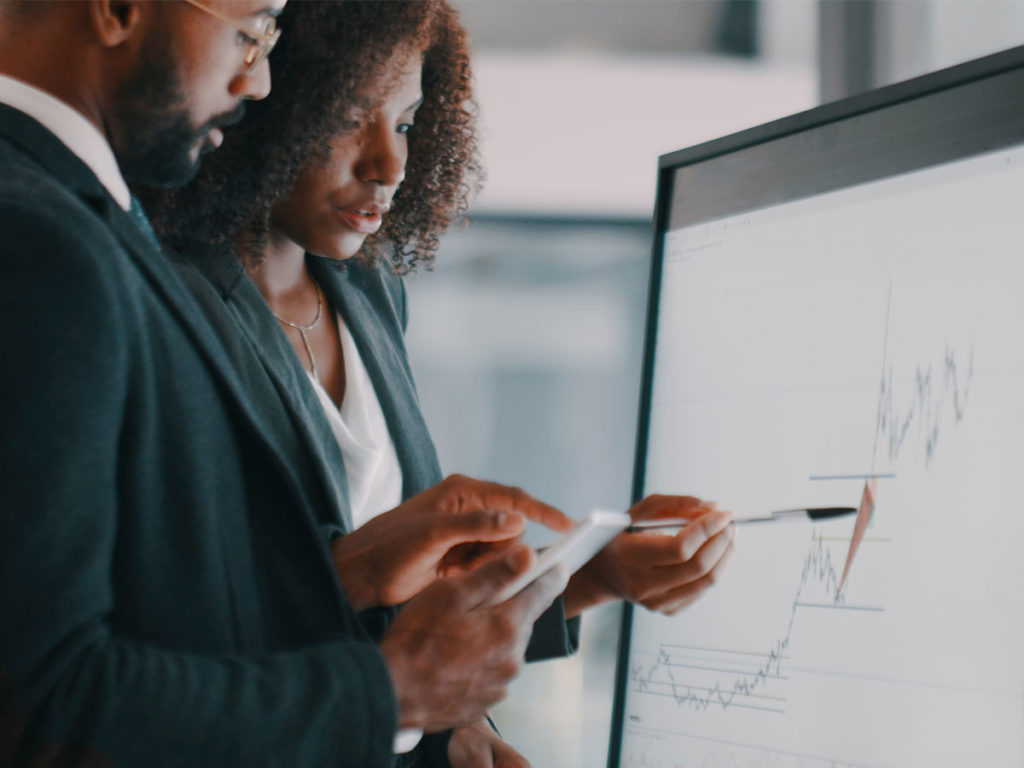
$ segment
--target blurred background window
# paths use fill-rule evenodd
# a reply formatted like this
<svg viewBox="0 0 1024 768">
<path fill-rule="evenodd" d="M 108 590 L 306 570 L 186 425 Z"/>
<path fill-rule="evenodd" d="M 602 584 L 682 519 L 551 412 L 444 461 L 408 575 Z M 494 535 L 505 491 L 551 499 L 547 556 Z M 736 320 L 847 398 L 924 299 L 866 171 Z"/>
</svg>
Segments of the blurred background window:
<svg viewBox="0 0 1024 768">
<path fill-rule="evenodd" d="M 483 193 L 472 208 L 469 225 L 444 238 L 435 268 L 408 279 L 410 310 L 409 346 L 422 404 L 446 473 L 457 472 L 516 485 L 578 517 L 594 507 L 627 508 L 630 498 L 657 156 L 835 99 L 1024 42 L 1024 3 L 994 0 L 454 0 L 470 35 L 483 132 L 480 149 L 489 175 Z M 528 666 L 494 714 L 505 738 L 539 768 L 590 768 L 606 764 L 620 610 L 608 605 L 587 613 L 578 656 Z M 530 530 L 531 543 L 546 544 L 543 532 Z"/>
</svg>

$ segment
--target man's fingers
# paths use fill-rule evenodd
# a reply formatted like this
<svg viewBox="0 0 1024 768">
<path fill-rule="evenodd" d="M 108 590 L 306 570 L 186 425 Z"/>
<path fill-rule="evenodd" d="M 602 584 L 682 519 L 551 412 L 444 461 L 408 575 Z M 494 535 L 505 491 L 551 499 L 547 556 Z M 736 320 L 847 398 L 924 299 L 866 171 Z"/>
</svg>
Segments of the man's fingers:
<svg viewBox="0 0 1024 768">
<path fill-rule="evenodd" d="M 438 576 L 446 578 L 460 573 L 464 573 L 474 570 L 488 560 L 498 557 L 519 544 L 519 537 L 511 539 L 482 543 L 477 542 L 462 544 L 452 549 L 447 553 L 438 566 Z"/>
<path fill-rule="evenodd" d="M 498 741 L 493 744 L 494 768 L 532 768 L 530 762 L 512 747 L 503 741 Z"/>
<path fill-rule="evenodd" d="M 495 768 L 492 753 L 491 746 L 486 739 L 476 733 L 467 729 L 465 734 L 457 732 L 453 737 L 449 751 L 449 763 L 452 768 Z"/>
<path fill-rule="evenodd" d="M 515 623 L 522 624 L 535 622 L 565 589 L 570 575 L 567 567 L 562 564 L 558 564 L 537 579 L 519 593 L 501 605 L 511 612 L 510 617 Z"/>
<path fill-rule="evenodd" d="M 525 545 L 517 544 L 502 556 L 488 561 L 475 570 L 459 576 L 453 577 L 451 581 L 455 583 L 456 600 L 467 609 L 471 610 L 487 603 L 502 588 L 528 569 L 535 559 L 533 551 Z"/>
</svg>

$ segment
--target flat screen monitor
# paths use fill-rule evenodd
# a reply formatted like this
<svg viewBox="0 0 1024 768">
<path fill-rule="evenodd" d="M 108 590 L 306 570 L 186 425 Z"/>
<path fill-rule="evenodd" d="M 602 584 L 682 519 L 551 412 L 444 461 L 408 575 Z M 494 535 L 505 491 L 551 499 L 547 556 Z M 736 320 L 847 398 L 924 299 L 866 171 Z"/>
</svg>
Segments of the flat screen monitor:
<svg viewBox="0 0 1024 768">
<path fill-rule="evenodd" d="M 1024 766 L 1024 47 L 873 92 L 660 158 L 660 165 L 634 495 L 690 493 L 717 502 L 741 519 L 792 508 L 849 506 L 857 512 L 835 520 L 739 525 L 733 556 L 710 591 L 674 617 L 627 608 L 621 641 L 609 765 L 613 768 L 822 768 L 840 766 Z"/>
</svg>

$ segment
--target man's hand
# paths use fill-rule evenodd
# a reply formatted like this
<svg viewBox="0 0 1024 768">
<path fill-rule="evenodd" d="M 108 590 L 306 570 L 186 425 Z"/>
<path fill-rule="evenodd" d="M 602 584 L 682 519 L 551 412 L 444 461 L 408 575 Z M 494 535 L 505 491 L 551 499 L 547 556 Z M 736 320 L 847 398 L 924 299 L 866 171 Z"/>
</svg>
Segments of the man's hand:
<svg viewBox="0 0 1024 768">
<path fill-rule="evenodd" d="M 530 566 L 535 559 L 529 547 L 519 544 L 471 572 L 436 581 L 404 606 L 379 645 L 392 679 L 399 710 L 399 726 L 433 732 L 472 723 L 484 717 L 488 707 L 505 697 L 507 683 L 519 673 L 534 622 L 564 589 L 568 578 L 564 565 L 554 568 L 510 600 L 490 607 L 489 601 L 505 586 Z"/>
<path fill-rule="evenodd" d="M 531 768 L 531 764 L 496 733 L 487 720 L 484 719 L 476 723 L 455 729 L 449 743 L 447 755 L 451 768 Z"/>
<path fill-rule="evenodd" d="M 372 519 L 356 530 L 332 541 L 331 554 L 339 580 L 348 599 L 357 610 L 383 605 L 396 605 L 407 601 L 441 576 L 468 571 L 516 543 L 528 518 L 557 531 L 566 531 L 574 526 L 573 521 L 558 510 L 531 497 L 520 489 L 453 475 L 395 508 Z"/>
<path fill-rule="evenodd" d="M 697 498 L 682 496 L 649 496 L 629 509 L 634 521 L 662 518 L 686 517 L 693 522 L 673 536 L 656 533 L 621 533 L 572 578 L 565 594 L 566 616 L 575 616 L 588 607 L 609 600 L 627 600 L 670 616 L 693 602 L 714 583 L 732 551 L 734 538 L 731 513 L 719 510 Z"/>
</svg>

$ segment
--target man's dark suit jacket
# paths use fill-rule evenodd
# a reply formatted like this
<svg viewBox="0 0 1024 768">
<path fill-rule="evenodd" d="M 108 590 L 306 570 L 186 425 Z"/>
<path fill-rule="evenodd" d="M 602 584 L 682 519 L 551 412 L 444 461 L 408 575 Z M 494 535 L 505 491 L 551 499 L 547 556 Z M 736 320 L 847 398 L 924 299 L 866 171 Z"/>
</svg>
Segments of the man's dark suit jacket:
<svg viewBox="0 0 1024 768">
<path fill-rule="evenodd" d="M 308 441 L 280 403 L 278 385 L 262 370 L 238 369 L 174 269 L 147 233 L 113 201 L 90 170 L 37 122 L 17 111 L 0 105 L 0 441 L 0 765 L 68 765 L 195 768 L 206 766 L 387 766 L 397 716 L 386 665 L 338 587 L 329 556 L 326 533 L 345 525 L 339 499 L 318 474 Z"/>
</svg>

